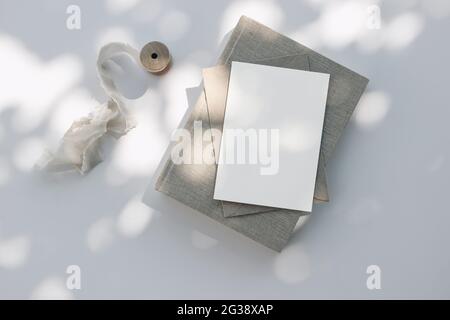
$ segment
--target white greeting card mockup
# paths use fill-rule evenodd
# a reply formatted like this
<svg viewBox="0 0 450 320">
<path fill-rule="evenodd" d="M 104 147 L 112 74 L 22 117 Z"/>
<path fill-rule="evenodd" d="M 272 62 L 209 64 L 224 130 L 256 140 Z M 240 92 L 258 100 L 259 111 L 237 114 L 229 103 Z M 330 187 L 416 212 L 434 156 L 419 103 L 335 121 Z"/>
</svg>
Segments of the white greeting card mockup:
<svg viewBox="0 0 450 320">
<path fill-rule="evenodd" d="M 215 186 L 214 199 L 288 209 L 306 211 L 311 211 L 312 207 L 328 88 L 329 74 L 237 62 L 233 62 L 231 70 Z"/>
</svg>

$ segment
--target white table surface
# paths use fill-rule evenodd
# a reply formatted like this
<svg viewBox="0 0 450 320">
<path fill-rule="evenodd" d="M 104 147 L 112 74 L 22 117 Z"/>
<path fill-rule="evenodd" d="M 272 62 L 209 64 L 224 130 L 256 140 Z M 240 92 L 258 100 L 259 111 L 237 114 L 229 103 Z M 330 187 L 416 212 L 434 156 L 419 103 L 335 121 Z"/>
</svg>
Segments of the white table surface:
<svg viewBox="0 0 450 320">
<path fill-rule="evenodd" d="M 293 299 L 316 298 L 450 298 L 450 212 L 447 199 L 450 188 L 450 136 L 448 126 L 450 92 L 448 85 L 450 46 L 444 37 L 450 27 L 450 8 L 447 0 L 383 1 L 332 0 L 278 1 L 184 1 L 180 0 L 38 1 L 0 0 L 0 298 L 280 298 Z M 172 132 L 187 109 L 185 89 L 199 84 L 202 68 L 213 64 L 220 39 L 234 24 L 242 13 L 271 26 L 369 78 L 370 84 L 327 168 L 331 203 L 316 205 L 308 222 L 294 234 L 288 246 L 281 254 L 277 254 L 229 230 L 175 201 L 149 189 L 144 204 L 140 201 L 151 181 Z M 95 64 L 98 47 L 109 41 L 126 41 L 139 47 L 152 40 L 160 40 L 169 45 L 175 63 L 168 74 L 158 78 L 126 71 L 115 78 L 128 97 L 144 96 L 135 101 L 139 123 L 137 128 L 119 140 L 108 139 L 104 144 L 105 160 L 84 178 L 74 173 L 58 178 L 33 173 L 32 167 L 44 146 L 54 144 L 75 118 L 82 116 L 106 98 L 97 80 Z M 379 30 L 367 29 L 366 23 L 367 6 L 378 3 L 383 21 Z M 66 289 L 66 267 L 77 264 L 81 269 L 81 290 Z M 68 30 L 66 9 L 72 3 L 81 8 L 81 30 Z M 381 290 L 368 290 L 366 267 L 377 264 L 381 269 Z"/>
</svg>

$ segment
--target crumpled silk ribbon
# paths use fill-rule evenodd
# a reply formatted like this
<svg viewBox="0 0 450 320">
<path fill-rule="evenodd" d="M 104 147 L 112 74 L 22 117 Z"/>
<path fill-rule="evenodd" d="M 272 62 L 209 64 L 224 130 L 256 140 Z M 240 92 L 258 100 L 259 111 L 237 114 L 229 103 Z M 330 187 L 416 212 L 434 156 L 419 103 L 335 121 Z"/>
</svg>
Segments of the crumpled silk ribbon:
<svg viewBox="0 0 450 320">
<path fill-rule="evenodd" d="M 121 43 L 109 43 L 101 48 L 97 60 L 97 70 L 101 85 L 105 92 L 109 98 L 107 102 L 97 107 L 85 117 L 79 119 L 72 123 L 71 127 L 67 130 L 55 152 L 45 151 L 35 166 L 39 169 L 52 172 L 62 172 L 76 169 L 79 173 L 84 174 L 88 172 L 102 160 L 101 154 L 99 148 L 101 138 L 108 134 L 118 139 L 130 130 L 135 127 L 136 123 L 128 111 L 122 95 L 117 88 L 113 80 L 105 66 L 106 61 L 119 54 L 127 54 L 140 66 L 139 52 L 134 48 L 127 44 Z"/>
</svg>

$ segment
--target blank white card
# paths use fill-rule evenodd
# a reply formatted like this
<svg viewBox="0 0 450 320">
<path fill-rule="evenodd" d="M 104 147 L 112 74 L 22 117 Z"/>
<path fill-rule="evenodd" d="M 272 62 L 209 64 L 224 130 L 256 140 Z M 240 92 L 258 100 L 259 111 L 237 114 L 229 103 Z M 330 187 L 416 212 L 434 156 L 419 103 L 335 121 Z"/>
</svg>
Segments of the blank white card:
<svg viewBox="0 0 450 320">
<path fill-rule="evenodd" d="M 306 211 L 312 210 L 314 192 L 326 103 L 329 80 L 329 74 L 320 73 L 246 63 L 232 62 L 228 93 L 214 194 L 213 199 L 288 209 Z"/>
</svg>

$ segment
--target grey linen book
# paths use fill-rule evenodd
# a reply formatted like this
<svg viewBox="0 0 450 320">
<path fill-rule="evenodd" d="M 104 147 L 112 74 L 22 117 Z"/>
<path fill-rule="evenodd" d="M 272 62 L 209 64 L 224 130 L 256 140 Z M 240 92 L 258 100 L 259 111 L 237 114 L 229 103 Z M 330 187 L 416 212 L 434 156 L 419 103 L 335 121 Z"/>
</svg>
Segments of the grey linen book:
<svg viewBox="0 0 450 320">
<path fill-rule="evenodd" d="M 253 20 L 243 15 L 233 31 L 218 61 L 218 65 L 224 67 L 207 69 L 204 73 L 205 90 L 199 97 L 184 126 L 193 135 L 194 125 L 200 123 L 204 132 L 211 128 L 221 129 L 231 61 L 236 61 L 263 64 L 326 73 L 330 74 L 330 80 L 315 193 L 315 200 L 328 201 L 328 195 L 325 176 L 325 168 L 340 136 L 348 121 L 368 82 L 366 78 L 346 68 Z M 165 164 L 155 186 L 157 190 L 166 194 L 267 247 L 280 252 L 288 241 L 299 217 L 306 214 L 305 212 L 218 201 L 213 199 L 216 171 L 217 166 L 212 160 L 202 164 L 175 164 L 169 159 Z M 216 94 L 211 94 L 212 90 L 218 90 Z M 209 142 L 203 142 L 205 149 Z M 214 159 L 214 154 L 209 155 Z"/>
</svg>

